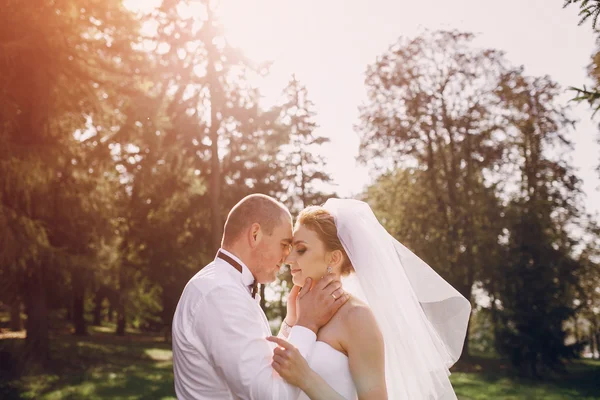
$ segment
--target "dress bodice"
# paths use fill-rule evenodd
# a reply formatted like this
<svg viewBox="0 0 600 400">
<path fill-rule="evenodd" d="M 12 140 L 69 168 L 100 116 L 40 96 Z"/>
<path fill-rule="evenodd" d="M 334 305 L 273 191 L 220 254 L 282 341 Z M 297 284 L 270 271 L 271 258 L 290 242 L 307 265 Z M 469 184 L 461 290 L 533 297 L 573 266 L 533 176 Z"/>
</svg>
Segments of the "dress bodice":
<svg viewBox="0 0 600 400">
<path fill-rule="evenodd" d="M 357 394 L 352 377 L 350 372 L 349 361 L 348 357 L 343 353 L 335 349 L 328 344 L 322 341 L 317 341 L 314 346 L 312 351 L 308 358 L 309 366 L 318 374 L 336 391 L 346 399 L 351 400 L 357 400 Z M 302 392 L 297 400 L 306 400 L 310 399 Z"/>
</svg>

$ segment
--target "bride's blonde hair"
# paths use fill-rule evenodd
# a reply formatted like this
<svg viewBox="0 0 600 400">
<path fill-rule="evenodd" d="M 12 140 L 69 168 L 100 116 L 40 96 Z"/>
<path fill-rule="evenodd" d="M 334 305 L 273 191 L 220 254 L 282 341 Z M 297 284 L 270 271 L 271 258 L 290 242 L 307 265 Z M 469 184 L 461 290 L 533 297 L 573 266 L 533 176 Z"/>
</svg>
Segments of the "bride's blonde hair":
<svg viewBox="0 0 600 400">
<path fill-rule="evenodd" d="M 309 206 L 300 212 L 296 221 L 296 226 L 301 225 L 317 233 L 318 237 L 324 244 L 327 251 L 341 250 L 343 257 L 343 261 L 341 269 L 342 276 L 346 276 L 353 272 L 354 269 L 337 235 L 337 230 L 333 216 L 325 209 L 319 206 Z"/>
</svg>

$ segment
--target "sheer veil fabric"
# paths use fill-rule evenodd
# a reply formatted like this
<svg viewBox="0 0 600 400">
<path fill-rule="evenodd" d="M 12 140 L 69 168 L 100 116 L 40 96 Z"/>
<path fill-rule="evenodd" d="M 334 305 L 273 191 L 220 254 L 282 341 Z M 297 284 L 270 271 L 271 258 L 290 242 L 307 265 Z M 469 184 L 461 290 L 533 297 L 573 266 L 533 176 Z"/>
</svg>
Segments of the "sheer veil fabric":
<svg viewBox="0 0 600 400">
<path fill-rule="evenodd" d="M 471 309 L 470 302 L 435 272 L 432 268 L 390 235 L 378 221 L 368 204 L 362 201 L 347 199 L 329 199 L 323 207 L 334 216 L 339 238 L 355 270 L 355 274 L 343 279 L 344 290 L 369 304 L 385 340 L 386 381 L 389 398 L 393 400 L 444 400 L 457 399 L 449 379 L 449 368 L 460 358 Z"/>
</svg>

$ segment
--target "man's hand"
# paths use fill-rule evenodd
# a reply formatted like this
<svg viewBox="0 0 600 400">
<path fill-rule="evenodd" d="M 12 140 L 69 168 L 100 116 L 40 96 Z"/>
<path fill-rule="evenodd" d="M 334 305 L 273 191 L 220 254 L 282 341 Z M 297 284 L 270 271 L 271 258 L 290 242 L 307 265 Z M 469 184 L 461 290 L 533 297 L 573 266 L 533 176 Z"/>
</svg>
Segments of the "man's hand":
<svg viewBox="0 0 600 400">
<path fill-rule="evenodd" d="M 305 388 L 308 383 L 313 372 L 304 358 L 296 348 L 285 340 L 272 336 L 267 338 L 267 340 L 275 343 L 279 346 L 274 349 L 274 354 L 272 364 L 271 364 L 277 373 L 290 384 L 302 389 Z"/>
<path fill-rule="evenodd" d="M 312 280 L 308 277 L 303 287 L 298 294 L 297 301 L 297 320 L 296 325 L 303 326 L 317 333 L 319 329 L 327 323 L 345 302 L 349 299 L 349 295 L 344 292 L 339 281 L 335 279 L 334 274 L 327 274 L 317 282 L 311 291 Z"/>
</svg>

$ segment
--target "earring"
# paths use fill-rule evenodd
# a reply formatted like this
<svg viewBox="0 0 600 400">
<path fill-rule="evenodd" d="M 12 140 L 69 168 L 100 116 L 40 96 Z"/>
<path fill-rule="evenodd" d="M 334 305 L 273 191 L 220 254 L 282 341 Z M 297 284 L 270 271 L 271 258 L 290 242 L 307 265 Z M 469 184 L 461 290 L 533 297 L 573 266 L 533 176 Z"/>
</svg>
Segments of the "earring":
<svg viewBox="0 0 600 400">
<path fill-rule="evenodd" d="M 327 268 L 327 273 L 332 273 L 332 268 L 333 267 L 329 266 Z"/>
</svg>

